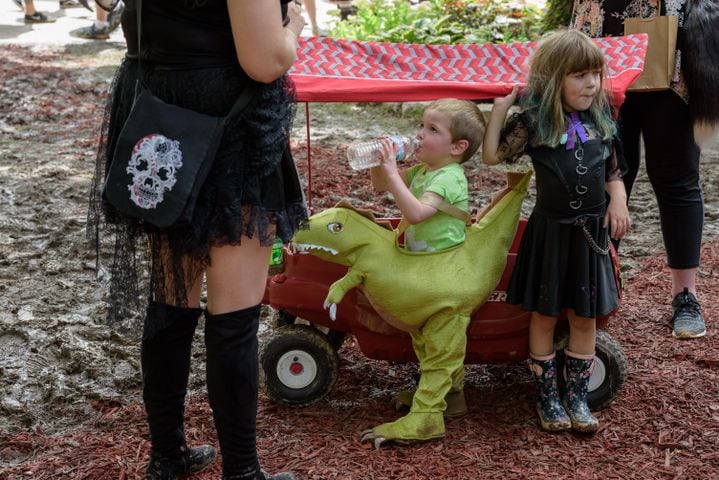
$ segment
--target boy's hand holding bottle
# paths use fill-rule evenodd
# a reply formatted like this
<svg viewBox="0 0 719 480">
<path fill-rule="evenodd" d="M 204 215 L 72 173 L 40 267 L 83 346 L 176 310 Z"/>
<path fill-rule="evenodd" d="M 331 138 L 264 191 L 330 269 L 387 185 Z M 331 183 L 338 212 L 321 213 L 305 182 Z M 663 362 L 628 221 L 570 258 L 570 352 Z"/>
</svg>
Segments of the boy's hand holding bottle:
<svg viewBox="0 0 719 480">
<path fill-rule="evenodd" d="M 393 138 L 387 135 L 382 135 L 379 139 L 381 143 L 380 158 L 380 165 L 374 168 L 380 168 L 383 174 L 388 178 L 399 174 L 399 171 L 397 167 L 397 158 L 400 147 L 397 142 L 394 141 Z"/>
<path fill-rule="evenodd" d="M 415 139 L 407 136 L 383 134 L 381 137 L 367 141 L 357 141 L 352 143 L 347 150 L 347 157 L 350 167 L 354 170 L 360 170 L 378 166 L 380 165 L 383 146 L 383 139 L 388 139 L 395 144 L 395 155 L 394 159 L 398 162 L 403 161 L 414 153 Z"/>
</svg>

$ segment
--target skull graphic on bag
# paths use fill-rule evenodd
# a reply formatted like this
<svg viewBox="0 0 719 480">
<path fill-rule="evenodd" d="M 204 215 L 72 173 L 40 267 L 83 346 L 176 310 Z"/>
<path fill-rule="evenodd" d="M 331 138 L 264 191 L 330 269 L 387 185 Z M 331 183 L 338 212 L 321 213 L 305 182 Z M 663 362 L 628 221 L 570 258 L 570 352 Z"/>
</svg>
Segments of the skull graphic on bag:
<svg viewBox="0 0 719 480">
<path fill-rule="evenodd" d="M 145 209 L 153 209 L 163 201 L 164 193 L 171 190 L 177 181 L 176 173 L 182 166 L 182 154 L 179 141 L 172 140 L 160 134 L 150 134 L 140 139 L 133 148 L 131 157 L 126 170 L 128 174 L 132 174 L 132 183 L 128 185 L 131 200 L 139 207 Z"/>
</svg>

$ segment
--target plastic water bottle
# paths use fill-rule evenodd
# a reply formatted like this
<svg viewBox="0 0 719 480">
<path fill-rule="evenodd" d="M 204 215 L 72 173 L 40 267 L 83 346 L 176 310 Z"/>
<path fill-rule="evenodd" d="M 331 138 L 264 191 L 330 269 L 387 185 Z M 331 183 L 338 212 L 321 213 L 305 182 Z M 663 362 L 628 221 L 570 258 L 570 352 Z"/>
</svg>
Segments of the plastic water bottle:
<svg viewBox="0 0 719 480">
<path fill-rule="evenodd" d="M 281 238 L 276 238 L 272 246 L 271 255 L 269 265 L 269 274 L 273 274 L 280 273 L 283 269 L 283 244 Z"/>
<path fill-rule="evenodd" d="M 362 170 L 368 168 L 379 166 L 381 162 L 382 142 L 381 138 L 368 141 L 354 142 L 347 148 L 347 157 L 350 167 L 354 170 Z M 399 135 L 394 135 L 390 137 L 397 146 L 396 161 L 402 161 L 413 153 L 415 145 L 415 139 L 411 137 Z"/>
</svg>

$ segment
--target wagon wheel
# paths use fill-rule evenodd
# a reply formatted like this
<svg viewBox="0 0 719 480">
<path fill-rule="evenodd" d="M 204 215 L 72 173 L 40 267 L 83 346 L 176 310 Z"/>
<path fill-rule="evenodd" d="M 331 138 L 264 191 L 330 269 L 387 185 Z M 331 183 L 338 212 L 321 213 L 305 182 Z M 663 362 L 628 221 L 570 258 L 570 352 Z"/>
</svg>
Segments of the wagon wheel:
<svg viewBox="0 0 719 480">
<path fill-rule="evenodd" d="M 259 355 L 261 379 L 265 392 L 272 401 L 290 406 L 306 406 L 319 400 L 329 393 L 336 381 L 339 369 L 337 353 L 324 334 L 309 326 L 299 325 L 287 325 L 277 329 L 262 347 Z"/>
<path fill-rule="evenodd" d="M 594 363 L 589 381 L 587 402 L 591 410 L 600 410 L 608 406 L 613 401 L 625 384 L 628 374 L 627 360 L 622 348 L 607 332 L 599 330 L 597 333 Z M 565 358 L 564 349 L 568 344 L 568 337 L 565 333 L 555 345 L 557 353 L 557 368 L 562 374 L 558 375 L 559 391 L 563 390 L 566 378 L 564 374 L 564 362 Z"/>
<path fill-rule="evenodd" d="M 275 316 L 274 326 L 277 328 L 289 325 L 294 325 L 297 320 L 304 321 L 304 319 L 299 318 L 285 310 L 279 310 Z M 329 329 L 324 333 L 327 337 L 328 340 L 335 350 L 339 350 L 343 344 L 346 338 L 345 332 Z M 319 329 L 310 322 L 306 321 L 309 324 L 320 331 Z"/>
</svg>

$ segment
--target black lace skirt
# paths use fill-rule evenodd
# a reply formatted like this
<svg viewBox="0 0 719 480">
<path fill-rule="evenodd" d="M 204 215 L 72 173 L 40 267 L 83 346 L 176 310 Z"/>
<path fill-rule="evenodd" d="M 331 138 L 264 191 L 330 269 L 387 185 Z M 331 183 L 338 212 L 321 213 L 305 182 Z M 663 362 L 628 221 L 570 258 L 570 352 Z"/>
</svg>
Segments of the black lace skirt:
<svg viewBox="0 0 719 480">
<path fill-rule="evenodd" d="M 530 217 L 521 241 L 507 294 L 507 303 L 521 305 L 524 311 L 534 311 L 547 316 L 556 317 L 565 309 L 573 309 L 577 315 L 592 318 L 609 313 L 619 305 L 619 291 L 610 254 L 599 254 L 590 245 L 581 226 L 563 223 L 534 212 Z M 607 230 L 602 227 L 603 220 L 601 216 L 588 218 L 586 226 L 597 247 L 606 248 L 609 240 Z"/>
<path fill-rule="evenodd" d="M 185 286 L 199 277 L 208 265 L 210 247 L 226 245 L 239 245 L 243 236 L 258 238 L 262 245 L 271 245 L 277 236 L 287 243 L 307 212 L 299 179 L 289 148 L 289 136 L 294 110 L 294 91 L 291 79 L 284 77 L 269 85 L 261 85 L 249 107 L 238 117 L 229 122 L 207 180 L 200 193 L 191 221 L 165 229 L 157 229 L 122 215 L 101 199 L 101 189 L 118 136 L 132 105 L 138 70 L 137 61 L 125 59 L 116 73 L 107 101 L 90 200 L 87 232 L 98 250 L 99 270 L 109 282 L 109 320 L 120 321 L 142 309 L 148 299 L 182 305 L 186 300 Z M 238 67 L 186 70 L 167 70 L 147 68 L 143 65 L 143 80 L 155 95 L 167 102 L 214 116 L 225 116 L 248 80 Z"/>
</svg>

